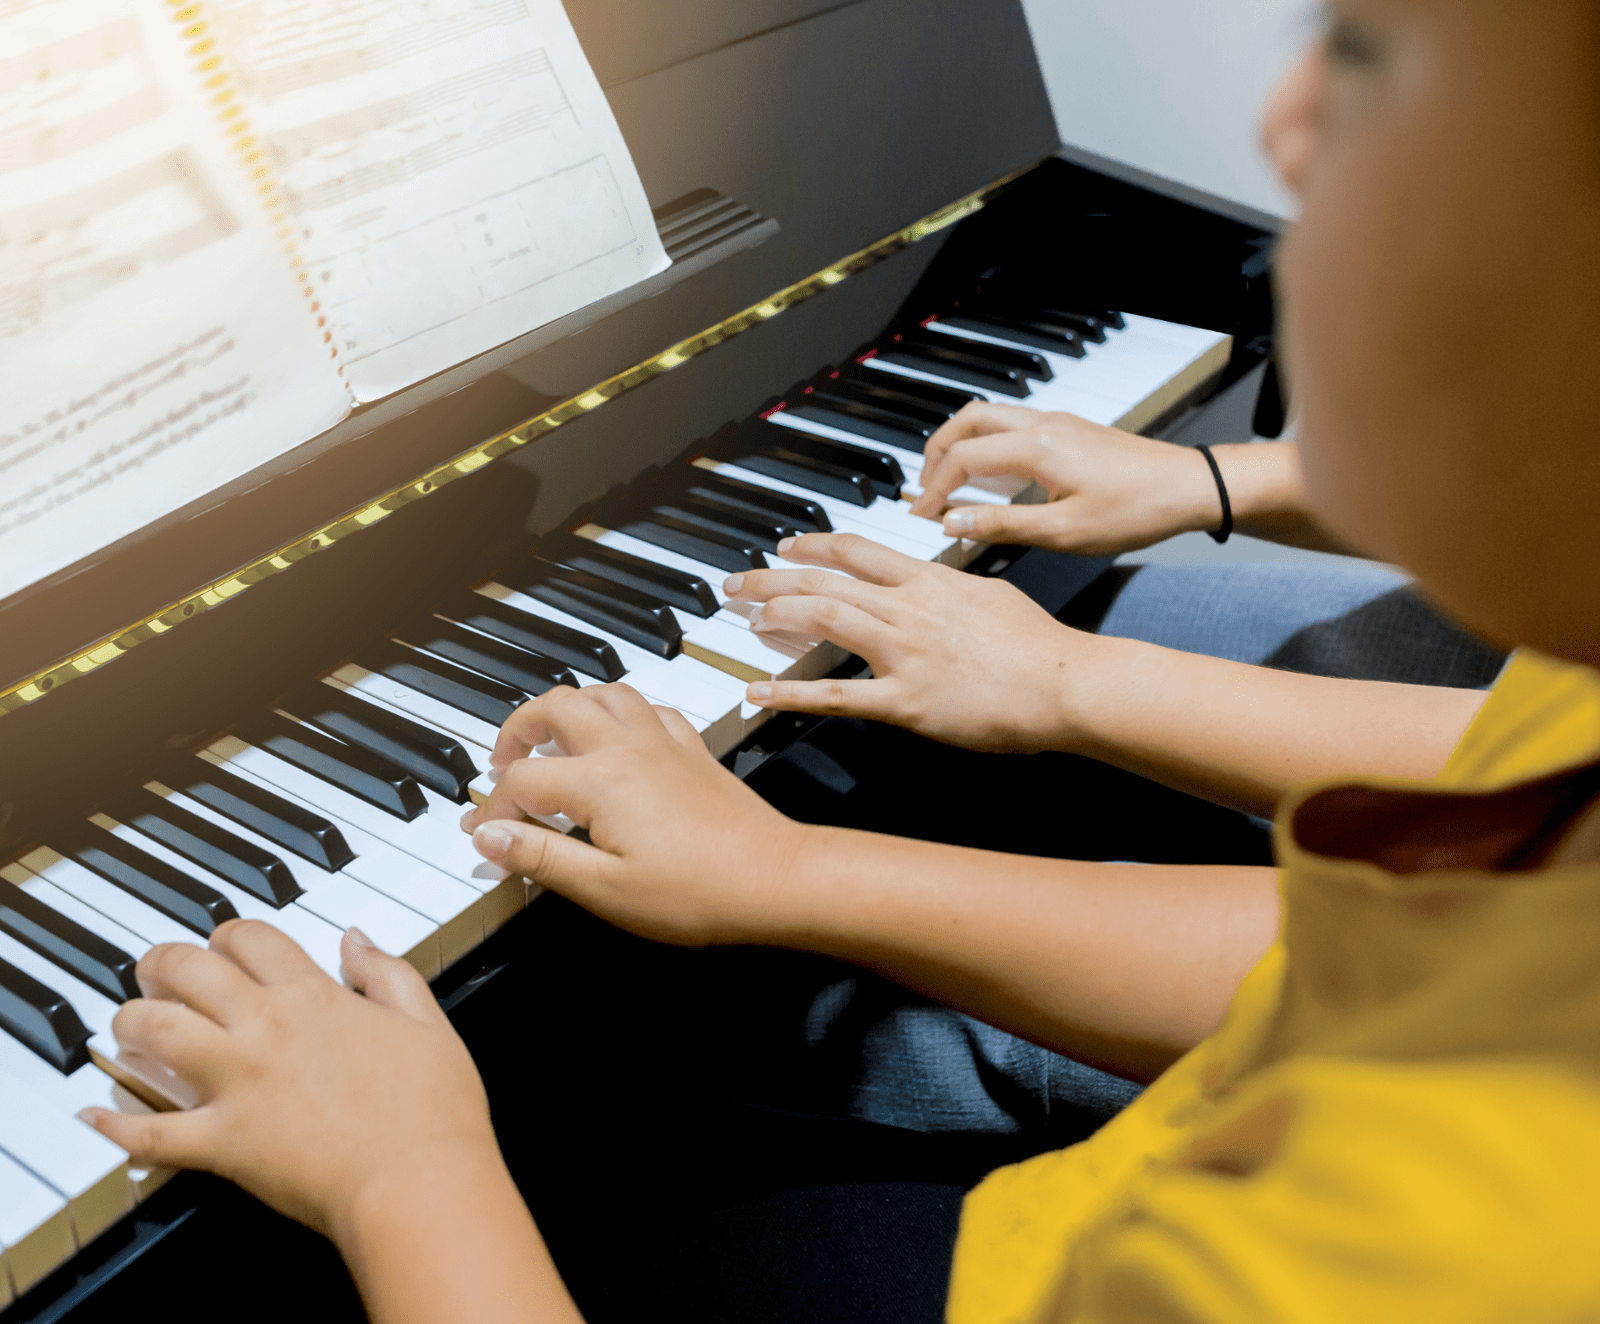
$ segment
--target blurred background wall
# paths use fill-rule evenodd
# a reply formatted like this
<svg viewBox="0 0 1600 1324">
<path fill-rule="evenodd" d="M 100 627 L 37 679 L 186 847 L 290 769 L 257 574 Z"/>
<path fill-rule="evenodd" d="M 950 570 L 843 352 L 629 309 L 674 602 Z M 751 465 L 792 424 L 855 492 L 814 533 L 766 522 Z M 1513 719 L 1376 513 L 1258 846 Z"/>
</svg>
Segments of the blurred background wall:
<svg viewBox="0 0 1600 1324">
<path fill-rule="evenodd" d="M 1263 163 L 1256 145 L 1256 119 L 1270 88 L 1316 31 L 1316 9 L 1308 0 L 1024 0 L 1063 142 L 1280 217 L 1291 215 L 1291 202 Z"/>
</svg>

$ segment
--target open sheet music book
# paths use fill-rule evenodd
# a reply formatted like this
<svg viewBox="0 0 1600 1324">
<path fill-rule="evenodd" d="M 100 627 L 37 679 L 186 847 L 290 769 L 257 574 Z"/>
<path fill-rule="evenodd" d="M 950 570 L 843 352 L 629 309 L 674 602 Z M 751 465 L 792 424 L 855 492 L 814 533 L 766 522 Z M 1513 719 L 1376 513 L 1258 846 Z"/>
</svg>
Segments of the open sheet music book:
<svg viewBox="0 0 1600 1324">
<path fill-rule="evenodd" d="M 360 403 L 380 398 L 639 281 L 668 266 L 629 152 L 558 0 L 0 0 L 0 598 L 66 567 L 327 430 Z"/>
</svg>

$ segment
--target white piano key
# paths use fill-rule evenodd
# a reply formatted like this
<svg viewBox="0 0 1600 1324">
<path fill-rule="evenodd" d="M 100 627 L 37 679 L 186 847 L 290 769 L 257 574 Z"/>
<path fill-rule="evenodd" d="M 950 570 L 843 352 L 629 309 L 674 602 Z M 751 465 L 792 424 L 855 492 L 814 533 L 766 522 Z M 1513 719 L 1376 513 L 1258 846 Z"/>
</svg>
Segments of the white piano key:
<svg viewBox="0 0 1600 1324">
<path fill-rule="evenodd" d="M 868 368 L 896 376 L 957 388 L 977 394 L 988 401 L 1048 410 L 1060 410 L 1073 413 L 1092 422 L 1112 425 L 1127 412 L 1129 407 L 1117 399 L 1063 385 L 1030 381 L 1030 395 L 1022 400 L 996 391 L 987 391 L 971 384 L 904 365 L 885 362 L 878 356 L 867 361 Z M 1041 395 L 1040 387 L 1057 386 L 1048 397 Z"/>
<path fill-rule="evenodd" d="M 20 1043 L 0 1032 L 0 1069 L 24 1083 L 37 1094 L 50 1102 L 62 1115 L 74 1117 L 84 1108 L 95 1107 L 131 1114 L 143 1114 L 152 1111 L 149 1105 L 131 1093 L 92 1061 L 70 1075 L 64 1075 Z M 166 1168 L 129 1166 L 127 1176 L 135 1200 L 144 1200 L 169 1179 L 174 1170 Z"/>
<path fill-rule="evenodd" d="M 506 874 L 471 851 L 469 839 L 457 829 L 453 835 L 437 821 L 434 801 L 428 801 L 428 811 L 409 822 L 392 815 L 271 754 L 228 735 L 212 743 L 201 755 L 221 767 L 257 778 L 275 789 L 286 791 L 316 807 L 320 813 L 352 825 L 429 864 L 482 893 L 493 889 Z"/>
<path fill-rule="evenodd" d="M 938 523 L 912 515 L 904 502 L 881 498 L 868 507 L 862 507 L 729 463 L 702 458 L 694 462 L 700 467 L 774 491 L 813 500 L 825 510 L 836 533 L 854 532 L 918 560 L 941 560 L 957 542 L 947 537 Z"/>
<path fill-rule="evenodd" d="M 580 535 L 653 562 L 699 576 L 711 584 L 722 607 L 712 618 L 699 618 L 674 608 L 687 645 L 726 660 L 724 669 L 744 680 L 776 679 L 789 680 L 814 679 L 825 675 L 842 661 L 846 653 L 834 645 L 781 633 L 772 634 L 752 632 L 748 618 L 750 604 L 731 602 L 721 587 L 728 574 L 717 568 L 593 524 L 579 530 Z M 747 733 L 772 715 L 767 709 L 755 709 L 743 714 Z M 820 569 L 792 562 L 768 553 L 769 567 L 777 569 Z M 755 651 L 738 638 L 737 631 L 748 632 L 763 648 Z M 779 662 L 788 662 L 782 671 L 776 670 Z"/>
<path fill-rule="evenodd" d="M 263 921 L 282 931 L 300 945 L 318 966 L 336 980 L 342 979 L 339 951 L 342 931 L 310 912 L 291 904 L 278 909 L 202 866 L 189 860 L 149 836 L 102 813 L 96 813 L 89 820 L 119 838 L 220 893 L 232 903 L 240 918 Z"/>
<path fill-rule="evenodd" d="M 614 648 L 627 673 L 622 679 L 654 702 L 677 709 L 687 717 L 700 717 L 706 724 L 701 733 L 711 751 L 719 756 L 743 738 L 738 710 L 744 696 L 742 684 L 693 656 L 682 654 L 668 661 L 590 624 L 521 593 L 492 582 L 478 588 L 479 594 L 523 612 L 603 639 Z"/>
<path fill-rule="evenodd" d="M 24 1081 L 0 1068 L 0 1149 L 68 1200 L 77 1245 L 84 1245 L 133 1208 L 134 1196 L 128 1173 L 128 1156 L 124 1151 L 83 1122 L 28 1086 Z"/>
<path fill-rule="evenodd" d="M 851 441 L 861 447 L 879 452 L 899 461 L 906 480 L 901 492 L 901 500 L 909 504 L 922 494 L 923 456 L 909 453 L 889 444 L 803 419 L 792 418 L 785 426 Z M 991 484 L 985 487 L 978 482 L 968 483 L 952 491 L 948 499 L 950 504 L 1010 504 L 1026 484 L 979 480 Z M 785 418 L 787 411 L 779 411 L 769 420 L 776 423 Z M 935 528 L 941 528 L 940 521 L 927 521 Z M 946 539 L 947 544 L 956 540 Z"/>
<path fill-rule="evenodd" d="M 143 956 L 153 944 L 25 868 L 19 863 L 0 867 L 0 875 L 68 919 L 111 943 L 137 960 Z"/>
<path fill-rule="evenodd" d="M 40 847 L 22 857 L 20 862 L 29 870 L 153 945 L 166 942 L 187 942 L 204 945 L 205 938 L 73 860 L 63 857 L 47 847 Z"/>
<path fill-rule="evenodd" d="M 427 979 L 435 977 L 443 967 L 436 930 L 476 904 L 479 894 L 413 858 L 361 835 L 366 855 L 380 854 L 383 860 L 365 867 L 382 877 L 388 891 L 360 881 L 348 870 L 334 873 L 289 852 L 277 852 L 274 844 L 206 806 L 153 781 L 146 788 L 251 844 L 278 855 L 304 892 L 293 903 L 342 929 L 357 926 L 386 951 L 404 953 Z M 353 850 L 360 850 L 356 843 L 357 830 L 346 825 L 342 833 Z M 362 869 L 360 854 L 352 864 Z M 390 891 L 400 891 L 401 898 L 391 896 Z"/>
<path fill-rule="evenodd" d="M 21 1295 L 75 1252 L 69 1205 L 66 1199 L 9 1157 L 0 1153 L 0 1238 L 9 1275 L 9 1295 Z"/>
<path fill-rule="evenodd" d="M 58 1109 L 63 1115 L 75 1117 L 83 1108 L 96 1107 L 131 1114 L 144 1114 L 152 1111 L 151 1106 L 135 1096 L 92 1061 L 70 1075 L 64 1075 L 20 1043 L 0 1032 L 0 1069 L 24 1083 Z M 144 1200 L 169 1179 L 174 1170 L 166 1168 L 129 1166 L 127 1175 L 135 1200 Z"/>
<path fill-rule="evenodd" d="M 200 754 L 209 761 L 307 805 L 429 866 L 478 892 L 483 904 L 464 914 L 449 935 L 441 933 L 441 959 L 448 965 L 509 917 L 525 902 L 525 886 L 476 853 L 469 837 L 456 826 L 452 836 L 429 813 L 406 823 L 270 754 L 230 736 L 219 739 Z M 357 879 L 384 891 L 383 870 L 371 851 L 362 851 L 358 864 L 345 867 Z M 467 915 L 475 916 L 479 924 L 474 938 Z M 361 850 L 348 836 L 352 849 Z"/>
</svg>

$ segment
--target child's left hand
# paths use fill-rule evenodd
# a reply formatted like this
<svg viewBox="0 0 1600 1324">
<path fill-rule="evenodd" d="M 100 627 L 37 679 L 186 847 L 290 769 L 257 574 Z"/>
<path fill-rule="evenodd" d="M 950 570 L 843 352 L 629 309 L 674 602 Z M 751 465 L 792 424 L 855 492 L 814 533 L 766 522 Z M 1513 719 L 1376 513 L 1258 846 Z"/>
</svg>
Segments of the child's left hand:
<svg viewBox="0 0 1600 1324">
<path fill-rule="evenodd" d="M 407 962 L 384 954 L 351 930 L 340 949 L 346 975 L 367 997 L 337 985 L 287 936 L 263 922 L 231 921 L 215 930 L 208 950 L 184 944 L 158 945 L 139 962 L 138 977 L 147 997 L 123 1005 L 112 1027 L 121 1045 L 160 1060 L 197 1088 L 201 1103 L 191 1111 L 138 1115 L 91 1109 L 86 1119 L 142 1163 L 206 1169 L 233 1180 L 273 1207 L 339 1240 L 367 1194 L 421 1169 L 456 1163 L 500 1162 L 485 1095 L 470 1056 L 420 975 Z"/>
</svg>

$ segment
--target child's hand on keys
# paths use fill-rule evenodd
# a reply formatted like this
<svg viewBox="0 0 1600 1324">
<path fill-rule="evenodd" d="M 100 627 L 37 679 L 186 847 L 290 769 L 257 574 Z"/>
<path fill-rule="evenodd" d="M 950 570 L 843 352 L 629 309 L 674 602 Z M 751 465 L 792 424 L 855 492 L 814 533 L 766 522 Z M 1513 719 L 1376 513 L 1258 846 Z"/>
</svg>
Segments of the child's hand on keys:
<svg viewBox="0 0 1600 1324">
<path fill-rule="evenodd" d="M 488 802 L 462 819 L 481 854 L 505 867 L 551 888 L 611 922 L 647 937 L 687 945 L 761 940 L 782 927 L 783 878 L 809 829 L 779 814 L 715 760 L 685 718 L 670 708 L 657 708 L 625 683 L 574 689 L 559 687 L 520 707 L 505 723 L 491 760 L 501 772 Z M 592 845 L 522 820 L 560 812 L 587 830 Z M 527 758 L 529 752 L 553 739 L 567 758 Z"/>
<path fill-rule="evenodd" d="M 131 1115 L 98 1109 L 85 1113 L 87 1120 L 141 1163 L 205 1169 L 231 1179 L 272 1206 L 342 1242 L 368 1200 L 441 1164 L 491 1169 L 501 1164 L 483 1089 L 470 1056 L 421 976 L 404 960 L 386 955 L 352 928 L 340 949 L 345 973 L 365 997 L 333 982 L 292 939 L 262 921 L 231 921 L 215 930 L 209 950 L 181 943 L 156 946 L 139 962 L 138 977 L 146 997 L 123 1005 L 112 1026 L 121 1046 L 156 1058 L 195 1087 L 200 1102 L 192 1111 Z"/>
<path fill-rule="evenodd" d="M 853 534 L 808 534 L 783 543 L 784 558 L 816 569 L 760 570 L 731 577 L 724 586 L 731 603 L 760 604 L 754 627 L 828 639 L 868 661 L 872 679 L 757 683 L 747 691 L 749 701 L 767 708 L 866 718 L 901 726 L 941 741 L 974 749 L 1020 751 L 1068 747 L 1075 727 L 1071 706 L 1093 682 L 1099 639 L 1063 626 L 1011 585 L 911 558 Z"/>
</svg>

